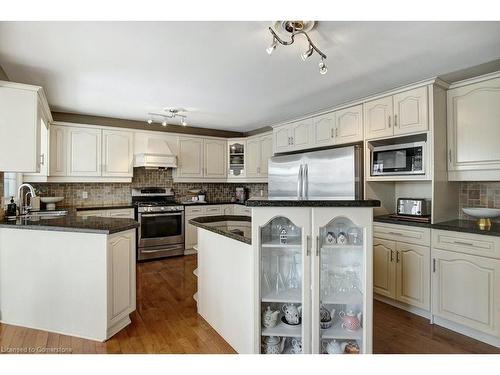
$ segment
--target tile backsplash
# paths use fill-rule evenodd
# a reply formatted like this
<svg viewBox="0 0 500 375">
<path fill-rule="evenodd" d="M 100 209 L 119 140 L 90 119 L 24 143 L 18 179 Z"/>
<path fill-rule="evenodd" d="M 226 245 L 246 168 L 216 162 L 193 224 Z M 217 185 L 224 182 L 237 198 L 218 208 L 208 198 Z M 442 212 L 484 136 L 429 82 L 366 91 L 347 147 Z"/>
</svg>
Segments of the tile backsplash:
<svg viewBox="0 0 500 375">
<path fill-rule="evenodd" d="M 477 207 L 500 208 L 500 182 L 462 182 L 460 185 L 459 210 L 459 217 L 462 219 L 472 219 L 462 212 L 462 207 Z M 500 218 L 498 218 L 493 221 L 500 222 Z"/>
<path fill-rule="evenodd" d="M 32 185 L 39 190 L 40 195 L 45 196 L 65 196 L 64 201 L 60 203 L 60 206 L 69 207 L 75 207 L 99 205 L 122 204 L 127 204 L 131 202 L 131 189 L 135 188 L 155 186 L 156 187 L 168 187 L 173 189 L 178 199 L 182 201 L 188 199 L 192 196 L 188 191 L 192 189 L 202 189 L 206 191 L 207 195 L 206 199 L 210 202 L 216 202 L 229 201 L 234 195 L 235 188 L 243 186 L 248 189 L 250 197 L 260 195 L 261 189 L 266 196 L 267 194 L 267 183 L 173 183 L 172 169 L 162 170 L 147 170 L 143 168 L 135 168 L 132 183 L 33 183 Z M 88 198 L 84 199 L 83 194 L 84 191 L 88 193 Z"/>
</svg>

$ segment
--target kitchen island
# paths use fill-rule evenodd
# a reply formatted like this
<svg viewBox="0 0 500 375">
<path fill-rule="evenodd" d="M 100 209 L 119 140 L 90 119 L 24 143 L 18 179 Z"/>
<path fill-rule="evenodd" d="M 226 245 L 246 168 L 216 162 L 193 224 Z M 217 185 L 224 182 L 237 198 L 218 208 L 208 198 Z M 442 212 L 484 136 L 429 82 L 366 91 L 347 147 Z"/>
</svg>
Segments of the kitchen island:
<svg viewBox="0 0 500 375">
<path fill-rule="evenodd" d="M 136 255 L 136 230 L 138 223 L 131 219 L 95 217 L 68 216 L 22 219 L 0 222 L 0 322 L 15 325 L 100 341 L 105 341 L 130 323 L 129 314 L 135 310 L 136 281 L 135 277 Z"/>
</svg>

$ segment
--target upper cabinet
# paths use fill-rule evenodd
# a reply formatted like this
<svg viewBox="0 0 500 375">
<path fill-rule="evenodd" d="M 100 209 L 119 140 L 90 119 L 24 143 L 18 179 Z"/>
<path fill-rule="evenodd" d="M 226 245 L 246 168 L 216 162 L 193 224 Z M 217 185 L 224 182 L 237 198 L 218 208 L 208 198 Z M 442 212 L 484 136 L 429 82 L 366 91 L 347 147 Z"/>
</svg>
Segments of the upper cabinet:
<svg viewBox="0 0 500 375">
<path fill-rule="evenodd" d="M 133 133 L 127 131 L 113 130 L 102 130 L 102 176 L 123 177 L 129 177 L 133 176 L 133 169 L 132 165 L 133 157 Z"/>
<path fill-rule="evenodd" d="M 205 139 L 197 137 L 179 137 L 178 144 L 178 167 L 175 171 L 175 180 L 178 182 L 187 181 L 214 181 L 214 182 L 226 180 L 226 153 L 227 141 L 224 139 L 209 138 Z"/>
<path fill-rule="evenodd" d="M 447 119 L 448 125 L 447 129 L 448 147 L 448 180 L 500 180 L 500 148 L 497 143 L 500 138 L 500 77 L 469 84 L 460 85 L 450 89 L 447 94 Z"/>
<path fill-rule="evenodd" d="M 428 112 L 428 102 L 427 87 L 423 86 L 415 89 L 363 103 L 364 111 L 365 139 L 369 139 L 389 137 L 396 135 L 400 135 L 423 132 L 427 131 L 429 127 Z"/>
<path fill-rule="evenodd" d="M 335 113 L 333 112 L 327 114 L 316 117 L 313 120 L 313 143 L 318 147 L 329 146 L 334 144 L 335 136 Z"/>
<path fill-rule="evenodd" d="M 101 176 L 101 140 L 102 130 L 100 129 L 80 127 L 68 127 L 68 152 L 67 156 L 68 166 L 68 175 L 73 176 L 81 176 L 94 177 Z"/>
<path fill-rule="evenodd" d="M 363 141 L 363 118 L 362 105 L 357 105 L 357 106 L 346 108 L 335 112 L 335 144 L 343 144 Z"/>
<path fill-rule="evenodd" d="M 312 119 L 307 119 L 291 124 L 291 145 L 293 150 L 305 149 L 311 147 L 313 143 L 312 140 Z"/>
<path fill-rule="evenodd" d="M 245 139 L 233 139 L 227 141 L 228 169 L 228 179 L 233 179 L 238 180 L 246 177 L 246 171 L 245 167 L 247 154 L 246 141 Z"/>
<path fill-rule="evenodd" d="M 43 167 L 48 162 L 46 152 L 47 146 L 45 137 L 52 120 L 51 113 L 42 87 L 0 81 L 0 127 L 2 136 L 0 138 L 0 171 L 13 172 L 39 173 Z"/>
<path fill-rule="evenodd" d="M 272 135 L 270 134 L 252 137 L 247 140 L 247 179 L 253 181 L 260 181 L 263 179 L 267 179 L 268 171 L 268 161 L 272 156 Z"/>
</svg>

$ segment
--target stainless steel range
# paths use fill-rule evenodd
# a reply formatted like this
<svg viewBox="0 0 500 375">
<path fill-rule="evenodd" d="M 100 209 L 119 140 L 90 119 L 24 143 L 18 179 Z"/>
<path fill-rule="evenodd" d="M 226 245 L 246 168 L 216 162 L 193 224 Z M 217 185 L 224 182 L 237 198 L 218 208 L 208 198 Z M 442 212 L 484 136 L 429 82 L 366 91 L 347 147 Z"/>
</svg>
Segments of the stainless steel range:
<svg viewBox="0 0 500 375">
<path fill-rule="evenodd" d="M 132 201 L 135 206 L 135 213 L 136 219 L 140 224 L 138 231 L 138 260 L 142 260 L 159 258 L 180 255 L 184 255 L 184 207 L 176 203 L 174 194 L 170 189 L 164 188 L 148 187 L 150 188 L 132 189 Z"/>
</svg>

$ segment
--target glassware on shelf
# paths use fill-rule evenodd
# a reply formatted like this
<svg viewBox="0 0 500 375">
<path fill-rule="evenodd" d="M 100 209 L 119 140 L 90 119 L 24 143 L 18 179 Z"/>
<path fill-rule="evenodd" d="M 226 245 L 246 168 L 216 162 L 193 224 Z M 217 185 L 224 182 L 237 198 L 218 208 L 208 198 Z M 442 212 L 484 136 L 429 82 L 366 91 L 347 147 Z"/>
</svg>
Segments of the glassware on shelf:
<svg viewBox="0 0 500 375">
<path fill-rule="evenodd" d="M 346 245 L 348 241 L 347 231 L 346 226 L 342 223 L 340 223 L 337 228 L 337 244 L 342 245 Z"/>
<path fill-rule="evenodd" d="M 278 295 L 285 291 L 285 285 L 283 281 L 283 278 L 280 271 L 280 260 L 281 256 L 280 255 L 276 255 L 276 269 L 273 281 L 274 291 L 277 295 Z"/>
<path fill-rule="evenodd" d="M 349 244 L 357 246 L 362 245 L 362 236 L 360 228 L 356 227 L 352 227 L 347 231 L 348 239 Z"/>
<path fill-rule="evenodd" d="M 288 257 L 290 261 L 289 265 L 290 263 L 289 270 L 286 282 L 286 287 L 290 290 L 296 290 L 300 288 L 300 278 L 297 271 L 297 265 L 296 261 L 295 254 L 293 254 Z"/>
</svg>

